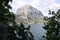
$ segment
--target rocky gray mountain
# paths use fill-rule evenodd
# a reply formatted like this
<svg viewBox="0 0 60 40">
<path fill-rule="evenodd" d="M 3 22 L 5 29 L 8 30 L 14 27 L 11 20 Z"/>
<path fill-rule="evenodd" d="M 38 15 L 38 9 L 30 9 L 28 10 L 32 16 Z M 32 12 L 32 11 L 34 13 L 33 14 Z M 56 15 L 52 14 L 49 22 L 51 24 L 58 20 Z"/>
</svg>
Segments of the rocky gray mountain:
<svg viewBox="0 0 60 40">
<path fill-rule="evenodd" d="M 18 8 L 17 12 L 16 13 L 16 22 L 19 23 L 23 22 L 24 23 L 30 23 L 28 24 L 33 23 L 41 23 L 45 20 L 43 20 L 44 17 L 42 13 L 40 13 L 42 12 L 36 9 L 30 5 L 25 5 L 25 6 Z"/>
</svg>

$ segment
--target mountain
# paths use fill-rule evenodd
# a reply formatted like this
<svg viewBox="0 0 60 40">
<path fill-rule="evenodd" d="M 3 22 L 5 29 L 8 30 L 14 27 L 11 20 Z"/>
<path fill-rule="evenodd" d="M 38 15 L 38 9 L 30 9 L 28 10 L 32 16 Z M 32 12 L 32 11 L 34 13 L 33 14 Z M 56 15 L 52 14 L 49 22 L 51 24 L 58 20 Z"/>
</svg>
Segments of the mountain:
<svg viewBox="0 0 60 40">
<path fill-rule="evenodd" d="M 44 17 L 42 13 L 40 13 L 42 12 L 36 9 L 30 5 L 25 5 L 25 6 L 18 8 L 17 12 L 16 13 L 16 22 L 19 23 L 23 22 L 24 23 L 41 23 L 45 20 L 43 20 Z"/>
</svg>

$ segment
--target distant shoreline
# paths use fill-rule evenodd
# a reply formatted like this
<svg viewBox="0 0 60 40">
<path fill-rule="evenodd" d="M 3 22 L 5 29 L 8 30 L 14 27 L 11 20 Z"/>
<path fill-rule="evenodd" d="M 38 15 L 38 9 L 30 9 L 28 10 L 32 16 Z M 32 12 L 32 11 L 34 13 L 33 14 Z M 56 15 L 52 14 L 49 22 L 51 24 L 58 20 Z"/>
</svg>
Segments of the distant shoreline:
<svg viewBox="0 0 60 40">
<path fill-rule="evenodd" d="M 15 22 L 19 24 L 19 23 L 28 24 L 43 24 L 48 22 L 46 21 L 42 21 L 44 22 L 35 22 L 37 23 L 33 22 L 29 23 L 31 22 Z"/>
</svg>

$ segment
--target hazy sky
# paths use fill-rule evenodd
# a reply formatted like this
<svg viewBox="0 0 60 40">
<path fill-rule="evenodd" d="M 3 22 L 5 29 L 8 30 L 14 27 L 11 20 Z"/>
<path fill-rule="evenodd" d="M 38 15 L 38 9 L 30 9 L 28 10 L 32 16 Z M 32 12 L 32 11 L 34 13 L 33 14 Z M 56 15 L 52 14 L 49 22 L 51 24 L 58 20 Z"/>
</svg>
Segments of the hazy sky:
<svg viewBox="0 0 60 40">
<path fill-rule="evenodd" d="M 50 10 L 54 10 L 55 11 L 60 8 L 60 0 L 13 0 L 12 4 L 11 2 L 12 10 L 15 14 L 17 10 L 17 9 L 27 4 L 28 4 L 39 10 L 45 15 L 47 15 L 49 9 Z"/>
</svg>

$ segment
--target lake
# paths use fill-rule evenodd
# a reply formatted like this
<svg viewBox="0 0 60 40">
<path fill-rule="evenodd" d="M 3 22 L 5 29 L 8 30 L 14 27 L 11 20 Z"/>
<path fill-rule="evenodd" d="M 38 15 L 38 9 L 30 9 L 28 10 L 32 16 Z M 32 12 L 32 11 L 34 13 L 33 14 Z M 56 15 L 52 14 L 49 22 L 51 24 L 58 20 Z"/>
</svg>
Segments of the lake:
<svg viewBox="0 0 60 40">
<path fill-rule="evenodd" d="M 34 39 L 36 40 L 40 40 L 41 38 L 46 32 L 43 28 L 44 25 L 42 24 L 30 24 L 31 27 L 30 30 L 33 34 L 34 35 Z"/>
</svg>

